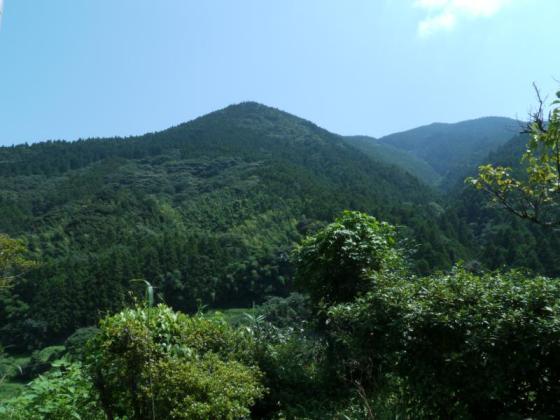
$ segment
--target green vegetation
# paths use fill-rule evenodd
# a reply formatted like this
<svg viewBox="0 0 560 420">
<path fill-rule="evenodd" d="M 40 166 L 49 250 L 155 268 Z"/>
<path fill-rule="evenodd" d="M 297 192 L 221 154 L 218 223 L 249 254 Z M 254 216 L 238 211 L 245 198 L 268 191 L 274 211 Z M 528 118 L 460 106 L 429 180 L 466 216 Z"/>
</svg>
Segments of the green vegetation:
<svg viewBox="0 0 560 420">
<path fill-rule="evenodd" d="M 252 338 L 241 330 L 233 330 L 222 320 L 188 316 L 171 311 L 168 307 L 161 305 L 154 308 L 130 309 L 103 320 L 100 324 L 100 332 L 89 342 L 85 362 L 99 397 L 100 405 L 108 418 L 127 416 L 132 419 L 159 418 L 185 418 L 189 419 L 220 418 L 239 418 L 249 414 L 249 408 L 264 391 L 259 382 L 260 372 L 255 366 Z"/>
<path fill-rule="evenodd" d="M 39 377 L 26 386 L 21 395 L 0 406 L 0 417 L 17 420 L 68 419 L 72 418 L 81 419 L 102 420 L 106 419 L 98 407 L 92 384 L 84 374 L 79 363 L 70 363 L 59 360 L 47 374 Z"/>
<path fill-rule="evenodd" d="M 8 288 L 12 286 L 14 282 L 25 270 L 30 268 L 33 266 L 33 262 L 26 257 L 27 251 L 25 244 L 21 241 L 10 238 L 7 234 L 0 234 L 0 289 Z"/>
<path fill-rule="evenodd" d="M 368 289 L 372 272 L 377 272 L 397 266 L 402 260 L 400 254 L 395 248 L 396 240 L 394 227 L 386 223 L 379 222 L 373 217 L 358 213 L 346 211 L 343 216 L 314 235 L 305 239 L 300 247 L 296 248 L 296 279 L 309 295 L 314 306 L 318 307 L 327 308 L 335 304 L 349 302 Z"/>
<path fill-rule="evenodd" d="M 272 295 L 286 296 L 292 288 L 293 267 L 287 257 L 296 243 L 344 209 L 365 211 L 402 227 L 402 236 L 418 243 L 412 262 L 420 272 L 449 268 L 458 258 L 467 258 L 468 251 L 461 243 L 461 227 L 442 217 L 438 196 L 404 170 L 374 161 L 339 137 L 296 117 L 252 102 L 234 106 L 162 132 L 128 139 L 96 139 L 71 143 L 55 142 L 0 148 L 0 230 L 24 241 L 38 265 L 10 290 L 0 292 L 0 341 L 14 351 L 30 351 L 61 342 L 79 327 L 94 325 L 102 314 L 113 313 L 131 303 L 130 290 L 139 295 L 143 285 L 130 279 L 147 279 L 155 288 L 155 301 L 167 303 L 175 309 L 192 313 L 204 305 L 218 309 L 254 306 Z"/>
<path fill-rule="evenodd" d="M 521 163 L 524 167 L 525 173 L 523 177 L 517 177 L 512 174 L 512 168 L 488 164 L 480 166 L 478 178 L 470 178 L 466 181 L 476 188 L 488 192 L 493 202 L 503 207 L 516 216 L 549 228 L 560 226 L 560 92 L 558 92 L 548 118 L 545 122 L 542 112 L 542 101 L 540 110 L 533 118 L 529 126 L 530 139 L 525 152 L 522 157 Z"/>
<path fill-rule="evenodd" d="M 342 216 L 302 242 L 294 254 L 297 286 L 311 298 L 296 293 L 285 299 L 273 298 L 255 309 L 239 327 L 231 327 L 219 314 L 187 316 L 162 305 L 155 307 L 137 306 L 101 320 L 98 330 L 79 331 L 69 342 L 80 342 L 82 336 L 89 336 L 80 360 L 54 362 L 50 371 L 31 382 L 21 395 L 6 402 L 0 412 L 15 418 L 143 418 L 229 419 L 246 417 L 323 418 L 337 415 L 352 418 L 482 418 L 548 417 L 559 411 L 557 395 L 560 390 L 560 371 L 556 357 L 560 349 L 560 279 L 531 277 L 519 272 L 475 274 L 457 266 L 451 273 L 417 277 L 408 270 L 404 250 L 399 248 L 393 227 L 361 212 L 345 212 Z M 59 349 L 44 349 L 31 359 L 42 360 Z"/>
<path fill-rule="evenodd" d="M 556 181 L 553 163 L 557 151 L 556 120 L 535 127 L 527 153 L 523 134 L 504 143 L 497 119 L 459 124 L 447 153 L 464 152 L 467 160 L 447 160 L 448 167 L 426 167 L 407 142 L 367 144 L 371 139 L 340 137 L 285 113 L 252 102 L 228 108 L 160 133 L 125 139 L 96 139 L 72 143 L 56 142 L 0 149 L 0 243 L 0 274 L 11 287 L 0 287 L 0 419 L 104 419 L 371 418 L 553 418 L 559 410 L 560 376 L 560 238 L 555 231 L 488 206 L 483 191 L 459 185 L 443 196 L 413 176 L 432 179 L 469 170 L 480 157 L 464 140 L 477 132 L 488 150 L 502 144 L 488 159 L 477 185 L 519 188 L 547 204 L 553 215 Z M 424 138 L 430 147 L 438 147 L 453 125 L 441 130 Z M 497 165 L 513 168 L 493 185 L 490 171 Z M 395 146 L 408 150 L 389 156 Z M 516 163 L 525 151 L 525 164 Z"/>
</svg>

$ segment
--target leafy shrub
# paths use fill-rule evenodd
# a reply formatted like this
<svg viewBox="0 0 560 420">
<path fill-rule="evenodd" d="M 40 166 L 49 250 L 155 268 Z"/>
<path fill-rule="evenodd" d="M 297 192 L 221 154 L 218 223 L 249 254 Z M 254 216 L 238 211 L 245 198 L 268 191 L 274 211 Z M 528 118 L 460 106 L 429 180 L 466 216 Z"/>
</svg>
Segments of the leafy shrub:
<svg viewBox="0 0 560 420">
<path fill-rule="evenodd" d="M 303 290 L 308 293 L 314 305 L 328 306 L 333 304 L 352 301 L 355 297 L 369 290 L 371 284 L 370 277 L 371 273 L 393 267 L 401 263 L 401 257 L 399 252 L 396 248 L 396 237 L 394 227 L 386 223 L 377 221 L 374 217 L 359 212 L 345 211 L 342 216 L 316 234 L 305 239 L 295 252 L 296 274 L 296 281 Z"/>
<path fill-rule="evenodd" d="M 81 358 L 85 350 L 85 346 L 87 342 L 95 336 L 100 330 L 96 327 L 85 327 L 77 329 L 71 336 L 69 336 L 66 340 L 64 344 L 69 355 L 75 358 Z"/>
<path fill-rule="evenodd" d="M 303 407 L 307 407 L 315 401 L 323 400 L 327 398 L 326 378 L 323 371 L 324 363 L 324 343 L 312 337 L 307 337 L 298 331 L 287 330 L 283 331 L 277 329 L 275 333 L 269 332 L 261 338 L 258 348 L 258 360 L 259 366 L 264 375 L 263 381 L 268 390 L 266 397 L 256 406 L 256 413 L 261 417 L 266 417 L 275 412 L 291 413 L 287 418 L 300 418 Z"/>
<path fill-rule="evenodd" d="M 43 349 L 33 352 L 29 362 L 23 369 L 23 377 L 29 379 L 33 378 L 49 370 L 53 362 L 59 359 L 64 355 L 66 350 L 64 346 L 50 346 Z"/>
<path fill-rule="evenodd" d="M 69 363 L 65 361 L 61 361 L 53 363 L 53 369 L 45 375 L 40 376 L 29 384 L 21 395 L 0 405 L 0 418 L 15 420 L 71 419 L 105 420 L 106 418 L 102 411 L 98 408 L 95 398 L 96 394 L 91 384 L 78 363 Z"/>
<path fill-rule="evenodd" d="M 263 374 L 263 380 L 268 392 L 255 408 L 253 414 L 259 418 L 267 418 L 274 416 L 281 418 L 303 418 L 304 413 L 315 412 L 315 405 L 323 408 L 329 396 L 327 392 L 330 388 L 327 383 L 328 379 L 325 375 L 325 344 L 323 339 L 313 332 L 310 321 L 312 317 L 308 298 L 298 293 L 294 293 L 286 298 L 274 297 L 254 309 L 254 315 L 247 314 L 245 326 L 254 336 L 256 343 L 256 353 L 258 365 Z"/>
<path fill-rule="evenodd" d="M 408 397 L 432 416 L 442 417 L 494 418 L 506 415 L 530 417 L 550 415 L 560 412 L 560 357 L 560 281 L 541 277 L 529 278 L 516 272 L 479 276 L 457 268 L 453 273 L 413 280 L 394 276 L 379 277 L 370 292 L 352 302 L 332 307 L 329 312 L 332 334 L 340 347 L 340 354 L 346 366 L 368 384 L 380 383 L 384 376 L 393 375 L 402 378 Z"/>
<path fill-rule="evenodd" d="M 88 344 L 86 361 L 103 408 L 108 417 L 123 416 L 132 419 L 142 419 L 150 417 L 155 413 L 157 418 L 238 418 L 249 414 L 250 408 L 264 391 L 260 381 L 261 374 L 254 364 L 254 343 L 249 333 L 239 330 L 233 330 L 223 319 L 185 316 L 161 305 L 154 308 L 127 309 L 100 322 L 100 331 Z"/>
<path fill-rule="evenodd" d="M 291 293 L 287 298 L 277 297 L 270 298 L 261 305 L 256 308 L 256 314 L 264 317 L 266 321 L 279 328 L 285 328 L 289 327 L 301 329 L 304 325 L 310 321 L 312 315 L 309 303 L 309 299 L 305 296 L 299 293 Z"/>
<path fill-rule="evenodd" d="M 185 360 L 174 358 L 167 359 L 156 362 L 153 371 L 153 384 L 154 406 L 158 415 L 164 414 L 165 418 L 190 419 L 236 419 L 246 417 L 250 414 L 250 408 L 256 397 L 262 394 L 262 386 L 255 379 L 255 371 L 236 361 L 224 361 L 214 353 L 207 353 L 197 360 Z"/>
</svg>

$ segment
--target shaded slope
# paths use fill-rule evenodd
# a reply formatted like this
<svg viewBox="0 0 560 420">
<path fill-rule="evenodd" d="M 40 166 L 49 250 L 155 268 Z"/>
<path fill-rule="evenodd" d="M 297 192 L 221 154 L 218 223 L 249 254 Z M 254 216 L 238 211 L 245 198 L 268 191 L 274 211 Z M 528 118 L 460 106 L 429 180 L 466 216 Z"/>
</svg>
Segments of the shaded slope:
<svg viewBox="0 0 560 420">
<path fill-rule="evenodd" d="M 425 161 L 402 149 L 381 142 L 374 138 L 366 136 L 345 136 L 344 139 L 350 144 L 363 152 L 373 159 L 377 161 L 397 166 L 405 170 L 428 185 L 437 185 L 440 179 L 440 175 Z"/>
<path fill-rule="evenodd" d="M 452 186 L 485 159 L 489 153 L 505 143 L 519 132 L 520 126 L 518 121 L 501 117 L 486 117 L 452 124 L 436 123 L 380 138 L 380 142 L 402 149 L 425 161 L 444 179 L 442 185 L 446 187 Z"/>
</svg>

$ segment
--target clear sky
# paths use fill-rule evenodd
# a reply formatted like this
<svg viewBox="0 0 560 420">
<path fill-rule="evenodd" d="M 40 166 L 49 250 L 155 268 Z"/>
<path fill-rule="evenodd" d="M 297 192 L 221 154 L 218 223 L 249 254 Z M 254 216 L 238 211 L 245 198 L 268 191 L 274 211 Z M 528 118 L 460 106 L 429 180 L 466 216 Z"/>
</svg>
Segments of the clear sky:
<svg viewBox="0 0 560 420">
<path fill-rule="evenodd" d="M 379 136 L 436 121 L 450 122 L 490 115 L 524 117 L 535 102 L 531 84 L 534 80 L 549 95 L 559 88 L 560 72 L 560 0 L 5 0 L 0 37 L 0 145 L 42 140 L 138 134 L 163 129 L 237 102 L 253 100 L 294 113 L 337 133 Z"/>
</svg>

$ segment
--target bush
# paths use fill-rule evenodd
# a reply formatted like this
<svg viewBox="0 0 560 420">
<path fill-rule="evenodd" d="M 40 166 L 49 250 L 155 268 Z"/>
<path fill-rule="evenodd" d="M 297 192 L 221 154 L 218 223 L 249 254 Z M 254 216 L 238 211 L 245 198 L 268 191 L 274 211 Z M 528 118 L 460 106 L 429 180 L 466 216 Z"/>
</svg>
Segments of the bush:
<svg viewBox="0 0 560 420">
<path fill-rule="evenodd" d="M 86 343 L 96 335 L 100 330 L 96 327 L 86 327 L 78 329 L 71 335 L 67 338 L 64 344 L 69 355 L 74 358 L 81 359 L 85 350 Z"/>
<path fill-rule="evenodd" d="M 238 418 L 248 415 L 251 407 L 263 394 L 264 390 L 260 382 L 261 375 L 254 362 L 254 343 L 249 332 L 232 329 L 224 320 L 215 318 L 191 317 L 173 311 L 164 305 L 153 308 L 127 309 L 114 316 L 106 318 L 100 322 L 100 331 L 88 344 L 86 362 L 107 417 L 122 416 L 132 419 L 150 418 L 154 412 L 158 418 Z"/>
<path fill-rule="evenodd" d="M 154 406 L 158 415 L 164 414 L 164 418 L 189 419 L 236 419 L 246 417 L 250 414 L 250 408 L 256 397 L 262 394 L 262 387 L 255 379 L 255 371 L 236 361 L 223 362 L 215 353 L 207 353 L 195 361 L 173 358 L 161 360 L 156 363 L 153 370 L 153 384 Z"/>
<path fill-rule="evenodd" d="M 262 316 L 266 321 L 279 328 L 289 328 L 302 329 L 311 319 L 312 315 L 309 300 L 306 296 L 298 293 L 291 293 L 287 298 L 277 297 L 270 298 L 261 305 L 257 307 L 255 311 L 257 316 Z"/>
<path fill-rule="evenodd" d="M 316 234 L 305 239 L 295 252 L 296 280 L 299 287 L 309 294 L 312 304 L 316 306 L 327 307 L 333 304 L 349 302 L 371 288 L 371 273 L 402 265 L 402 260 L 400 253 L 396 248 L 395 228 L 386 223 L 377 221 L 375 218 L 359 212 L 345 211 L 342 216 Z"/>
<path fill-rule="evenodd" d="M 87 377 L 83 374 L 80 364 L 63 361 L 54 363 L 53 369 L 45 375 L 40 376 L 27 385 L 21 395 L 5 402 L 0 407 L 0 418 L 15 420 L 71 419 L 103 420 L 107 418 L 98 407 L 96 400 L 96 394 Z"/>
<path fill-rule="evenodd" d="M 33 352 L 29 362 L 23 369 L 22 376 L 27 379 L 31 379 L 49 370 L 53 362 L 59 359 L 64 355 L 66 350 L 64 346 L 50 346 L 43 349 Z"/>
<path fill-rule="evenodd" d="M 541 277 L 528 278 L 518 273 L 499 274 L 480 276 L 458 269 L 450 274 L 424 278 L 413 281 L 395 276 L 379 277 L 371 291 L 354 302 L 335 306 L 329 312 L 332 335 L 336 341 L 347 372 L 360 373 L 364 381 L 371 389 L 385 378 L 396 375 L 411 400 L 432 416 L 439 417 L 495 418 L 501 416 L 553 416 L 560 411 L 560 302 L 560 281 Z"/>
</svg>

